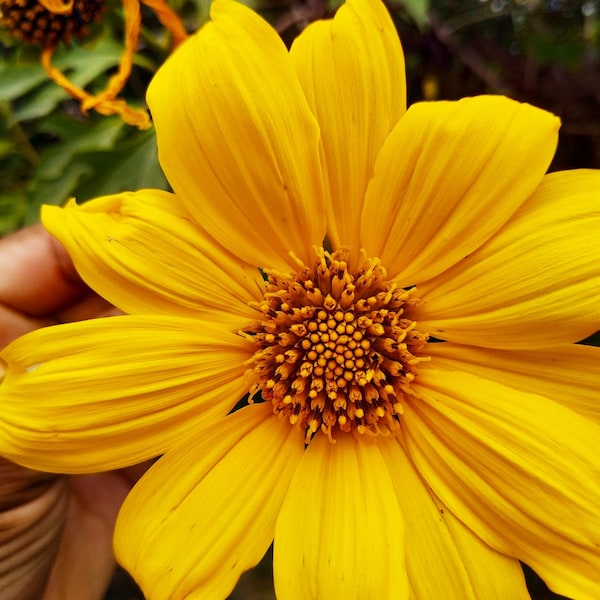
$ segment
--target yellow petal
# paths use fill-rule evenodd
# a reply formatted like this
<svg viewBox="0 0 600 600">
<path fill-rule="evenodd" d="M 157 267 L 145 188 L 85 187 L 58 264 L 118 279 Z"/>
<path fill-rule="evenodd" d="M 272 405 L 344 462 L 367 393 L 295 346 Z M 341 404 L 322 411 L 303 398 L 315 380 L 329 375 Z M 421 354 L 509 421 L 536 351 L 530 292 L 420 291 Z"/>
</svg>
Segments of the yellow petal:
<svg viewBox="0 0 600 600">
<path fill-rule="evenodd" d="M 309 103 L 319 122 L 321 132 L 323 165 L 330 203 L 328 207 L 328 234 L 334 246 L 347 245 L 359 251 L 360 247 L 359 228 L 364 195 L 379 150 L 384 140 L 405 110 L 406 98 L 404 59 L 396 29 L 384 5 L 378 0 L 349 0 L 341 7 L 333 20 L 313 22 L 293 43 L 290 54 Z"/>
<path fill-rule="evenodd" d="M 226 598 L 242 572 L 258 563 L 272 541 L 276 517 L 291 477 L 303 452 L 303 434 L 272 415 L 271 405 L 262 404 L 249 406 L 196 433 L 192 438 L 170 451 L 147 472 L 125 501 L 118 518 L 115 537 L 116 557 L 133 575 L 148 598 L 168 598 L 174 600 L 186 598 Z"/>
<path fill-rule="evenodd" d="M 25 335 L 8 346 L 0 355 L 7 364 L 6 374 L 0 390 L 0 411 L 2 415 L 0 434 L 0 454 L 17 462 L 36 469 L 53 472 L 82 473 L 108 470 L 134 464 L 163 453 L 185 433 L 228 412 L 248 390 L 243 378 L 244 364 L 252 349 L 240 338 L 205 321 L 163 316 L 118 316 L 44 328 Z"/>
<path fill-rule="evenodd" d="M 366 438 L 355 440 L 352 436 L 342 435 L 332 444 L 325 436 L 317 435 L 310 444 L 293 478 L 277 521 L 274 546 L 274 576 L 278 600 L 315 600 L 319 598 L 334 598 L 370 600 L 401 600 L 410 597 L 405 565 L 403 520 L 390 476 L 377 444 Z"/>
<path fill-rule="evenodd" d="M 497 382 L 433 364 L 421 369 L 415 389 L 418 396 L 408 403 L 402 419 L 408 451 L 419 473 L 443 503 L 468 527 L 499 552 L 515 557 L 529 565 L 543 578 L 553 591 L 571 598 L 593 600 L 600 597 L 600 473 L 597 465 L 600 452 L 600 427 L 561 405 L 539 396 L 507 387 Z"/>
<path fill-rule="evenodd" d="M 212 20 L 180 46 L 159 71 L 149 87 L 148 101 L 156 125 L 160 162 L 172 187 L 198 222 L 228 249 L 249 263 L 266 268 L 279 268 L 296 264 L 288 253 L 292 251 L 306 262 L 313 257 L 312 245 L 321 245 L 325 230 L 322 178 L 319 162 L 319 130 L 295 75 L 285 46 L 275 31 L 255 13 L 237 2 L 217 0 L 211 6 Z"/>
<path fill-rule="evenodd" d="M 362 244 L 371 256 L 379 256 L 391 276 L 397 276 L 402 285 L 418 284 L 449 268 L 481 245 L 503 225 L 538 185 L 550 162 L 556 146 L 559 120 L 545 111 L 501 97 L 481 96 L 453 102 L 419 103 L 411 106 L 387 139 L 376 162 L 374 178 L 368 188 L 362 218 Z"/>
<path fill-rule="evenodd" d="M 389 469 L 405 521 L 406 535 L 406 561 L 412 600 L 430 600 L 434 599 L 455 600 L 529 600 L 522 570 L 517 560 L 504 556 L 493 550 L 471 532 L 436 498 L 419 477 L 405 452 L 395 438 L 383 439 L 380 447 Z"/>
<path fill-rule="evenodd" d="M 514 351 L 506 351 L 465 346 L 449 343 L 429 344 L 427 352 L 431 357 L 434 364 L 444 368 L 468 372 L 484 378 L 502 382 L 516 389 L 545 396 L 600 424 L 600 348 L 573 344 L 558 345 L 546 349 Z"/>
<path fill-rule="evenodd" d="M 423 302 L 417 313 L 421 327 L 436 337 L 459 343 L 498 348 L 522 349 L 581 340 L 600 328 L 600 201 L 600 171 L 573 170 L 547 175 L 535 193 L 503 228 L 487 244 L 435 279 L 419 286 L 419 295 Z"/>
<path fill-rule="evenodd" d="M 126 193 L 98 198 L 79 207 L 71 200 L 64 209 L 52 206 L 43 207 L 42 216 L 45 227 L 65 245 L 80 275 L 98 293 L 126 313 L 142 314 L 155 313 L 195 317 L 203 315 L 231 322 L 231 328 L 238 329 L 256 314 L 248 305 L 248 301 L 260 299 L 260 275 L 257 269 L 240 261 L 193 223 L 174 195 L 156 190 L 145 190 L 134 193 Z"/>
</svg>

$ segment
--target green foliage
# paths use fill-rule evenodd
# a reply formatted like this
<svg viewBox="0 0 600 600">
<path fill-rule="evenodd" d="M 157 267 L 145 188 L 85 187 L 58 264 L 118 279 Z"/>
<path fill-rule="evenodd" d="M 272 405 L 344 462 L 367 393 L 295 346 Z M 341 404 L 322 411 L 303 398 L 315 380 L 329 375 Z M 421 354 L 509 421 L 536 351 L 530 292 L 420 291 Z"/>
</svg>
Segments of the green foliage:
<svg viewBox="0 0 600 600">
<path fill-rule="evenodd" d="M 600 50 L 600 2 L 596 0 L 578 1 L 556 0 L 467 0 L 459 2 L 455 0 L 432 0 L 430 4 L 436 17 L 441 20 L 446 31 L 474 45 L 481 39 L 493 40 L 499 49 L 508 48 L 512 56 L 524 55 L 537 65 L 561 65 L 574 69 L 585 60 L 588 53 Z"/>
<path fill-rule="evenodd" d="M 29 122 L 24 122 L 16 118 L 14 113 L 5 114 L 13 125 L 6 127 L 0 145 L 0 171 L 7 175 L 0 181 L 0 232 L 4 233 L 37 220 L 40 206 L 45 203 L 60 205 L 72 196 L 83 202 L 95 196 L 148 187 L 169 189 L 158 163 L 154 130 L 138 131 L 126 125 L 117 117 L 103 117 L 95 114 L 83 119 L 79 114 L 70 115 L 63 112 L 54 112 Z M 29 143 L 30 138 L 36 146 Z"/>
<path fill-rule="evenodd" d="M 24 223 L 35 222 L 41 204 L 61 204 L 70 197 L 76 197 L 80 202 L 103 195 L 148 187 L 167 189 L 167 184 L 158 164 L 154 131 L 138 132 L 124 125 L 118 117 L 94 117 L 84 122 L 62 115 L 44 121 L 43 130 L 56 141 L 42 152 L 27 184 L 27 193 L 29 204 Z"/>
<path fill-rule="evenodd" d="M 4 194 L 0 194 L 0 234 L 8 233 L 15 230 L 24 222 L 26 213 L 29 207 L 25 194 L 16 191 L 14 192 L 8 192 Z"/>
<path fill-rule="evenodd" d="M 126 190 L 136 190 L 144 188 L 168 189 L 168 185 L 158 163 L 156 142 L 154 130 L 149 130 L 145 132 L 138 132 L 108 151 L 102 151 L 89 153 L 80 157 L 82 164 L 91 164 L 101 166 L 93 177 L 88 177 L 79 185 L 77 196 L 84 200 L 97 196 L 115 193 Z"/>
<path fill-rule="evenodd" d="M 48 78 L 40 62 L 39 49 L 16 44 L 0 50 L 0 204 L 0 235 L 37 220 L 40 206 L 45 203 L 60 205 L 73 196 L 81 202 L 100 195 L 147 187 L 169 188 L 157 161 L 154 129 L 142 132 L 126 125 L 117 116 L 105 117 L 93 113 L 82 115 L 76 102 L 63 90 Z M 92 92 L 102 89 L 118 65 L 122 51 L 122 18 L 118 11 L 108 16 L 92 38 L 84 44 L 58 48 L 51 63 L 66 74 L 73 83 Z M 168 41 L 161 32 L 151 44 L 145 44 L 145 51 L 135 54 L 132 81 L 124 91 L 131 105 L 143 106 L 146 85 L 159 64 L 165 59 Z M 146 31 L 143 36 L 150 37 L 151 33 Z"/>
<path fill-rule="evenodd" d="M 430 5 L 430 0 L 403 0 L 402 7 L 404 10 L 420 29 L 425 28 L 428 23 L 428 12 Z"/>
<path fill-rule="evenodd" d="M 0 182 L 0 232 L 4 233 L 37 220 L 40 206 L 45 203 L 60 205 L 69 198 L 76 197 L 78 201 L 84 201 L 97 196 L 150 187 L 162 189 L 169 189 L 158 163 L 154 130 L 141 132 L 124 125 L 118 117 L 105 117 L 93 116 L 85 120 L 63 115 L 52 115 L 38 124 L 35 130 L 36 136 L 46 137 L 42 150 L 32 160 L 33 164 L 26 164 L 26 159 L 20 155 L 20 169 L 0 168 L 9 175 L 9 182 Z M 15 143 L 5 157 L 0 157 L 0 165 L 8 165 L 15 160 Z"/>
</svg>

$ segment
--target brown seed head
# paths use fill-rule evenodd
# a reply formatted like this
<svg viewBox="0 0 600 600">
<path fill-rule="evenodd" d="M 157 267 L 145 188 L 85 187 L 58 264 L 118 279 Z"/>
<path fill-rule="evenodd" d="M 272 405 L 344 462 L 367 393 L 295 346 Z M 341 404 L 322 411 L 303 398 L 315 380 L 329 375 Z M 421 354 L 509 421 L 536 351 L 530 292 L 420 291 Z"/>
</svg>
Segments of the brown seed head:
<svg viewBox="0 0 600 600">
<path fill-rule="evenodd" d="M 104 0 L 74 0 L 69 8 L 68 0 L 64 3 L 65 10 L 53 11 L 37 0 L 0 0 L 0 25 L 8 29 L 12 36 L 31 44 L 54 48 L 61 42 L 68 43 L 74 39 L 81 39 L 88 35 L 88 25 L 98 20 L 102 12 Z"/>
<path fill-rule="evenodd" d="M 255 306 L 262 315 L 257 323 L 243 332 L 257 346 L 248 371 L 255 382 L 250 392 L 273 404 L 273 411 L 305 430 L 307 444 L 319 431 L 331 438 L 345 432 L 388 434 L 398 430 L 404 398 L 417 374 L 417 364 L 428 358 L 423 354 L 427 344 L 427 334 L 418 330 L 411 313 L 418 302 L 412 289 L 406 291 L 387 279 L 386 272 L 377 259 L 362 258 L 357 265 L 350 265 L 349 252 L 343 248 L 331 253 L 319 249 L 314 265 L 299 265 L 298 271 L 289 275 L 267 271 L 268 282 L 263 301 Z"/>
</svg>

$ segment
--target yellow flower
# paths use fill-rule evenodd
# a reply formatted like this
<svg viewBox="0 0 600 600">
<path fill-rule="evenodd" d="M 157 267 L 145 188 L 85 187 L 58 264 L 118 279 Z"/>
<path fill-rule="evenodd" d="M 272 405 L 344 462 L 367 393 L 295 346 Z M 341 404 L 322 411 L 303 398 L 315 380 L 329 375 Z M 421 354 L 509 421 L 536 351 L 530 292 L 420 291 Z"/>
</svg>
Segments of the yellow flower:
<svg viewBox="0 0 600 600">
<path fill-rule="evenodd" d="M 41 62 L 49 77 L 82 104 L 81 109 L 85 115 L 91 108 L 104 115 L 119 114 L 125 123 L 144 129 L 150 128 L 150 121 L 146 110 L 130 108 L 124 100 L 116 98 L 130 75 L 134 54 L 137 48 L 141 24 L 140 2 L 152 9 L 162 24 L 171 32 L 175 47 L 187 37 L 185 29 L 178 16 L 163 0 L 122 0 L 125 16 L 125 44 L 117 71 L 110 79 L 105 90 L 97 94 L 91 94 L 70 81 L 66 75 L 52 65 L 51 60 L 57 46 L 62 42 L 68 44 L 74 39 L 83 39 L 88 33 L 88 25 L 99 19 L 104 7 L 104 0 L 0 0 L 0 26 L 6 27 L 13 37 L 29 43 L 42 46 Z"/>
<path fill-rule="evenodd" d="M 274 577 L 278 599 L 516 599 L 528 597 L 518 559 L 532 566 L 555 591 L 570 597 L 593 600 L 600 598 L 600 408 L 600 350 L 573 343 L 593 333 L 600 321 L 600 172 L 583 170 L 545 175 L 556 145 L 559 120 L 544 111 L 497 96 L 417 104 L 405 110 L 404 58 L 391 19 L 379 0 L 348 0 L 332 20 L 310 24 L 288 52 L 273 29 L 246 7 L 227 0 L 215 0 L 210 21 L 171 56 L 150 85 L 149 102 L 156 125 L 161 163 L 175 194 L 150 190 L 104 197 L 79 207 L 45 208 L 45 226 L 66 245 L 84 279 L 127 315 L 46 328 L 18 339 L 1 354 L 8 367 L 0 398 L 0 453 L 36 469 L 70 473 L 111 470 L 162 454 L 123 504 L 115 536 L 116 555 L 151 599 L 225 598 L 243 571 L 258 562 L 274 539 Z"/>
</svg>

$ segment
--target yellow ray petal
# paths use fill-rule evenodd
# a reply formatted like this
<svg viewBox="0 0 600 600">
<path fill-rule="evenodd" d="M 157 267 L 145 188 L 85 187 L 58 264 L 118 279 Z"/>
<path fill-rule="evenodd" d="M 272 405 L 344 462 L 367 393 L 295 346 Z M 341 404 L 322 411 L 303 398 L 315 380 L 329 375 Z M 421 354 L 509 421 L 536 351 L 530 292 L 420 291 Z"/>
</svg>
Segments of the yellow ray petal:
<svg viewBox="0 0 600 600">
<path fill-rule="evenodd" d="M 340 436 L 333 445 L 325 436 L 318 435 L 310 444 L 291 483 L 276 524 L 274 550 L 274 573 L 276 593 L 279 600 L 315 600 L 319 598 L 342 598 L 346 600 L 401 600 L 410 597 L 405 565 L 403 520 L 390 476 L 377 444 L 366 438 L 357 440 L 347 435 Z"/>
<path fill-rule="evenodd" d="M 156 190 L 144 190 L 136 193 L 124 193 L 97 199 L 78 207 L 73 200 L 63 209 L 46 205 L 41 213 L 45 227 L 65 245 L 83 279 L 102 296 L 127 313 L 158 313 L 193 317 L 219 315 L 214 317 L 230 323 L 233 329 L 239 328 L 256 314 L 246 303 L 260 298 L 260 275 L 257 269 L 241 262 L 191 221 L 189 214 L 180 205 L 174 195 Z"/>
<path fill-rule="evenodd" d="M 495 549 L 529 564 L 556 593 L 583 600 L 600 598 L 600 476 L 597 461 L 600 450 L 600 427 L 561 405 L 536 395 L 518 391 L 491 380 L 431 364 L 421 369 L 415 389 L 418 396 L 405 409 L 403 424 L 408 451 L 418 471 L 442 502 L 468 527 Z"/>
<path fill-rule="evenodd" d="M 243 362 L 252 350 L 242 339 L 205 321 L 163 316 L 118 316 L 44 328 L 19 338 L 0 353 L 0 358 L 7 363 L 6 375 L 1 387 L 0 406 L 2 421 L 0 432 L 0 454 L 27 466 L 44 471 L 77 473 L 108 470 L 134 464 L 163 453 L 185 433 L 228 412 L 246 392 Z"/>
<path fill-rule="evenodd" d="M 271 405 L 262 404 L 249 406 L 198 432 L 194 438 L 172 450 L 149 470 L 127 498 L 118 517 L 115 539 L 116 557 L 133 575 L 148 598 L 225 598 L 233 588 L 241 573 L 259 561 L 272 541 L 276 517 L 291 477 L 303 452 L 303 434 L 272 415 Z"/>
<path fill-rule="evenodd" d="M 529 598 L 522 571 L 518 561 L 500 554 L 493 550 L 460 523 L 434 496 L 419 477 L 405 452 L 395 438 L 381 440 L 381 452 L 387 462 L 404 518 L 406 531 L 406 561 L 412 600 L 429 600 L 433 599 L 456 600 L 524 600 Z"/>
<path fill-rule="evenodd" d="M 427 351 L 434 364 L 444 368 L 468 372 L 489 379 L 502 382 L 516 389 L 545 396 L 600 424 L 600 348 L 573 344 L 559 345 L 550 348 L 537 350 L 507 351 L 466 346 L 449 343 L 429 345 Z"/>
<path fill-rule="evenodd" d="M 276 32 L 256 14 L 236 1 L 216 0 L 211 7 L 212 21 L 181 45 L 157 73 L 149 88 L 148 101 L 156 125 L 160 162 L 173 188 L 199 223 L 226 247 L 249 263 L 268 268 L 296 265 L 288 254 L 290 249 L 307 262 L 312 256 L 312 245 L 321 244 L 325 231 L 322 178 L 319 162 L 319 130 L 295 75 L 286 49 Z"/>
<path fill-rule="evenodd" d="M 421 327 L 436 337 L 460 343 L 499 348 L 520 349 L 581 340 L 600 328 L 600 201 L 600 171 L 573 170 L 547 175 L 535 193 L 503 228 L 489 242 L 453 268 L 419 287 L 419 295 L 423 302 L 416 314 Z"/>
<path fill-rule="evenodd" d="M 545 111 L 501 97 L 481 96 L 453 102 L 420 103 L 411 106 L 387 139 L 376 162 L 375 173 L 366 195 L 361 234 L 362 244 L 370 255 L 379 256 L 391 276 L 397 276 L 403 285 L 417 284 L 447 269 L 481 245 L 502 226 L 538 185 L 550 162 L 556 146 L 559 120 Z"/>
<path fill-rule="evenodd" d="M 293 43 L 290 54 L 311 108 L 319 121 L 322 143 L 323 167 L 328 188 L 328 234 L 334 246 L 347 245 L 358 251 L 360 247 L 359 228 L 364 195 L 379 150 L 384 140 L 406 109 L 406 93 L 403 54 L 395 27 L 384 5 L 378 0 L 348 0 L 338 11 L 333 20 L 313 22 Z"/>
</svg>

